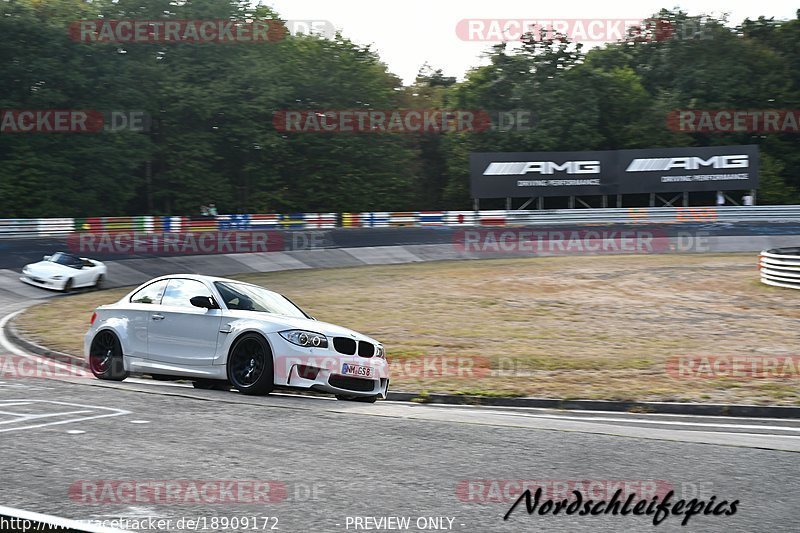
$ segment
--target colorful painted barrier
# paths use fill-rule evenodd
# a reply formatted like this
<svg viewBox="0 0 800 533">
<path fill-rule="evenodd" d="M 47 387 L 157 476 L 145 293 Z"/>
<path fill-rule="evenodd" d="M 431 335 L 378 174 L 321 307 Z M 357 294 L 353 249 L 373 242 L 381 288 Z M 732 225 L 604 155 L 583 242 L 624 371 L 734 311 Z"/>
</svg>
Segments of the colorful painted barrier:
<svg viewBox="0 0 800 533">
<path fill-rule="evenodd" d="M 444 226 L 523 226 L 569 224 L 670 224 L 756 221 L 773 222 L 800 222 L 800 206 L 725 206 L 717 207 L 610 208 L 602 209 L 442 211 L 371 212 L 351 213 L 224 214 L 213 217 L 205 216 L 149 216 L 18 219 L 0 219 L 0 238 L 43 237 L 63 236 L 76 232 L 110 233 L 135 231 L 159 233 L 258 230 L 277 229 L 292 230 L 344 228 L 372 228 Z"/>
</svg>

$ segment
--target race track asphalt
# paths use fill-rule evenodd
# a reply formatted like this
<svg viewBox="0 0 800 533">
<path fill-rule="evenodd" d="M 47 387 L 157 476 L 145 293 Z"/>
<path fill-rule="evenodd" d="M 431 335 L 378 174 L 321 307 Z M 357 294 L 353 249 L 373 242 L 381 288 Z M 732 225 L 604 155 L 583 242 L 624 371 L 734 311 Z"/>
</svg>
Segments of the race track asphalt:
<svg viewBox="0 0 800 533">
<path fill-rule="evenodd" d="M 796 531 L 796 495 L 800 462 L 800 422 L 783 420 L 721 419 L 695 417 L 421 405 L 389 401 L 366 406 L 323 398 L 275 394 L 268 397 L 248 397 L 232 392 L 196 390 L 188 386 L 137 379 L 114 385 L 89 378 L 47 379 L 10 378 L 0 383 L 0 501 L 7 506 L 82 520 L 153 519 L 172 520 L 163 528 L 138 531 L 180 531 L 178 520 L 205 520 L 209 529 L 214 517 L 277 517 L 280 531 L 299 532 L 391 531 L 353 527 L 356 517 L 445 517 L 453 518 L 452 531 L 479 532 L 563 531 Z M 693 516 L 685 528 L 672 515 L 656 527 L 649 516 L 528 516 L 521 504 L 506 522 L 503 517 L 515 500 L 514 482 L 522 480 L 572 488 L 583 482 L 596 497 L 607 499 L 622 482 L 643 489 L 658 487 L 659 495 L 672 488 L 676 499 L 740 500 L 734 516 Z M 166 501 L 145 492 L 135 495 L 129 487 L 178 480 L 193 484 L 233 482 L 232 501 L 218 503 L 212 493 L 193 497 L 189 488 Z M 247 483 L 255 480 L 269 483 L 266 497 L 253 504 Z M 414 526 L 406 531 L 425 531 Z"/>
</svg>

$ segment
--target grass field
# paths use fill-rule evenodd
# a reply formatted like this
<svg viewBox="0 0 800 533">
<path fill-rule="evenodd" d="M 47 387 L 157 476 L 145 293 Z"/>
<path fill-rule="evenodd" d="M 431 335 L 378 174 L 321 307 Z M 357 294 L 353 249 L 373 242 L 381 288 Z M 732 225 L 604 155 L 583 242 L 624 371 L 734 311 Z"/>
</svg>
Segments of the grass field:
<svg viewBox="0 0 800 533">
<path fill-rule="evenodd" d="M 800 315 L 798 292 L 759 285 L 755 254 L 715 255 L 583 256 L 426 263 L 254 274 L 236 277 L 282 292 L 318 319 L 346 326 L 382 340 L 393 364 L 429 357 L 476 357 L 475 365 L 489 368 L 466 376 L 418 376 L 399 373 L 392 377 L 393 390 L 568 398 L 800 404 L 800 378 L 751 378 L 677 379 L 665 370 L 670 357 L 692 355 L 789 355 L 797 353 L 797 326 Z M 93 307 L 118 300 L 129 288 L 64 297 L 29 309 L 16 322 L 25 333 L 50 347 L 78 355 Z"/>
</svg>

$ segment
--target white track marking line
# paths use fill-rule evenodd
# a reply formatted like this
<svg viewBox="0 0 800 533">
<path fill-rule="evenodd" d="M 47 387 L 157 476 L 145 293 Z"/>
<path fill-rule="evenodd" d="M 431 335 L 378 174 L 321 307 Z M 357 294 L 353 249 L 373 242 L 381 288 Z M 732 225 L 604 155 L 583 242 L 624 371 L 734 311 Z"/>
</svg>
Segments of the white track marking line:
<svg viewBox="0 0 800 533">
<path fill-rule="evenodd" d="M 0 433 L 7 432 L 34 429 L 43 427 L 67 424 L 109 417 L 122 415 L 128 413 L 117 413 L 111 414 L 85 417 L 74 419 L 30 425 L 12 428 L 0 429 Z"/>
<path fill-rule="evenodd" d="M 93 412 L 90 410 L 101 411 L 106 411 L 106 414 L 101 414 L 58 421 L 47 422 L 8 428 L 0 428 L 0 433 L 5 432 L 24 430 L 85 421 L 130 414 L 131 412 L 125 410 L 107 407 L 46 400 L 30 400 L 29 403 L 34 403 L 51 404 L 91 409 L 85 412 Z M 10 405 L 16 402 L 18 403 L 22 400 L 10 400 L 4 401 L 0 400 L 0 407 L 6 405 Z"/>
<path fill-rule="evenodd" d="M 4 332 L 5 324 L 16 316 L 24 311 L 23 309 L 7 315 L 0 320 L 0 345 L 6 350 L 13 354 L 30 359 L 34 360 L 40 363 L 51 365 L 60 369 L 73 372 L 75 371 L 75 367 L 54 361 L 50 359 L 35 355 L 28 354 L 24 351 L 19 349 L 11 344 L 5 336 Z M 68 376 L 71 377 L 81 377 L 79 376 Z"/>
<path fill-rule="evenodd" d="M 23 520 L 29 520 L 57 526 L 68 529 L 73 529 L 90 533 L 127 533 L 123 530 L 110 528 L 79 521 L 24 510 L 5 506 L 0 506 L 0 515 L 2 515 L 19 518 Z M 34 531 L 38 529 L 32 525 L 29 531 Z"/>
<path fill-rule="evenodd" d="M 601 410 L 569 409 L 569 413 L 576 416 L 581 414 L 594 415 L 599 414 L 613 416 L 625 415 L 632 416 L 644 416 L 664 418 L 684 418 L 688 416 L 696 418 L 722 418 L 725 420 L 741 420 L 750 421 L 754 420 L 785 421 L 796 421 L 800 422 L 800 420 L 791 418 L 756 417 L 740 417 L 713 415 L 689 415 L 669 413 L 639 413 Z M 416 406 L 457 409 L 462 408 L 466 410 L 501 411 L 539 412 L 546 413 L 560 409 L 556 408 L 509 406 L 503 406 L 481 405 L 473 406 L 461 404 L 446 404 L 430 403 L 428 404 L 413 404 Z M 384 400 L 383 403 L 391 403 L 399 405 L 407 405 L 407 402 Z"/>
<path fill-rule="evenodd" d="M 738 424 L 720 424 L 700 422 L 687 422 L 662 420 L 636 419 L 629 419 L 610 417 L 594 417 L 590 418 L 582 417 L 575 417 L 564 415 L 536 414 L 519 413 L 496 413 L 506 417 L 516 417 L 564 420 L 587 423 L 600 422 L 618 422 L 628 424 L 644 424 L 677 426 L 696 427 L 719 428 L 747 429 L 758 430 L 758 429 L 788 431 L 800 432 L 800 427 Z"/>
<path fill-rule="evenodd" d="M 750 436 L 751 437 L 764 437 L 788 439 L 800 439 L 800 436 L 796 435 L 784 435 L 772 434 L 756 433 L 734 432 L 710 431 L 699 431 L 695 433 L 704 433 L 702 434 L 710 433 L 720 435 Z"/>
<path fill-rule="evenodd" d="M 17 414 L 13 413 L 6 413 L 12 416 L 18 417 L 14 420 L 10 420 L 0 421 L 0 424 L 6 424 L 13 423 L 26 422 L 30 420 L 35 420 L 52 417 L 61 416 L 80 414 L 90 413 L 92 411 L 86 410 L 79 411 L 61 412 L 44 414 L 34 415 Z"/>
<path fill-rule="evenodd" d="M 412 408 L 432 408 L 437 409 L 443 407 L 460 410 L 465 413 L 482 413 L 492 415 L 497 415 L 502 418 L 511 417 L 537 418 L 570 421 L 590 424 L 594 422 L 615 422 L 627 424 L 638 424 L 665 425 L 691 427 L 702 427 L 722 429 L 730 429 L 771 430 L 800 432 L 800 426 L 783 426 L 696 422 L 689 422 L 636 418 L 637 413 L 631 413 L 631 418 L 609 417 L 588 417 L 554 414 L 521 412 L 524 408 L 545 412 L 545 408 L 531 408 L 507 407 L 508 411 L 504 412 L 499 410 L 500 406 L 469 406 L 440 404 L 418 405 L 409 405 L 404 402 L 395 402 L 387 401 L 386 403 Z M 162 386 L 169 386 L 192 387 L 187 385 L 141 379 L 137 379 L 136 383 L 148 384 Z M 300 398 L 330 400 L 327 398 L 307 397 L 298 395 L 274 393 L 269 396 L 293 398 Z M 671 417 L 701 416 L 699 415 L 681 415 L 652 413 L 645 416 Z M 619 413 L 607 411 L 582 411 L 578 412 L 592 415 L 598 413 L 616 415 Z M 787 437 L 794 438 L 794 436 L 768 433 L 754 433 L 753 435 L 764 436 Z M 738 432 L 722 431 L 718 433 L 747 435 L 746 433 Z M 754 420 L 746 417 L 730 417 L 731 420 Z M 791 422 L 795 419 L 775 419 L 771 418 L 762 420 L 781 421 L 785 420 Z"/>
</svg>

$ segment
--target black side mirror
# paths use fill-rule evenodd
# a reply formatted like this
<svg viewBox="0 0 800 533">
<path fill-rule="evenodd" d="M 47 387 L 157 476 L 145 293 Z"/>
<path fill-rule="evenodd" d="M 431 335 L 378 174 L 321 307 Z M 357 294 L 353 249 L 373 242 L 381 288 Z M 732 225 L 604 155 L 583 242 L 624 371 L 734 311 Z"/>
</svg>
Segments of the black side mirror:
<svg viewBox="0 0 800 533">
<path fill-rule="evenodd" d="M 216 303 L 212 297 L 206 296 L 195 296 L 190 299 L 190 303 L 194 306 L 202 308 L 211 309 L 218 309 L 219 307 Z"/>
</svg>

